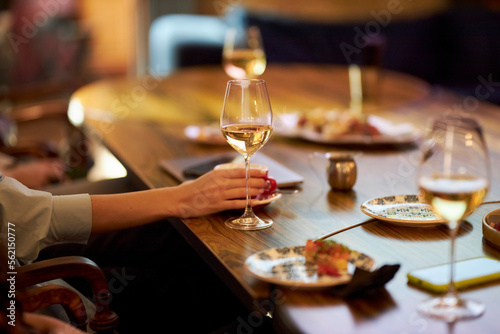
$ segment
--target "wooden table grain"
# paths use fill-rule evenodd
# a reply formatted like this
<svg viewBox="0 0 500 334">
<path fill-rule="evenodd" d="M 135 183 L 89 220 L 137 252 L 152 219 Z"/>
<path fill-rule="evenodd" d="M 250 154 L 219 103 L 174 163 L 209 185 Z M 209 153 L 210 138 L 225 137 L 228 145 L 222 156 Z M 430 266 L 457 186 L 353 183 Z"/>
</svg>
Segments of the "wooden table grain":
<svg viewBox="0 0 500 334">
<path fill-rule="evenodd" d="M 327 145 L 274 135 L 261 151 L 304 177 L 304 183 L 299 193 L 287 194 L 258 214 L 272 218 L 275 223 L 272 228 L 253 232 L 235 231 L 226 228 L 223 223 L 232 213 L 222 213 L 200 218 L 175 221 L 174 225 L 249 308 L 248 318 L 242 320 L 247 331 L 260 326 L 262 314 L 271 313 L 278 333 L 456 333 L 498 333 L 500 284 L 493 283 L 463 292 L 464 296 L 483 301 L 487 304 L 486 313 L 478 319 L 448 324 L 420 317 L 416 312 L 417 303 L 431 295 L 408 285 L 406 275 L 410 269 L 448 262 L 449 238 L 445 227 L 414 228 L 397 226 L 378 221 L 330 237 L 373 257 L 377 265 L 400 264 L 401 268 L 385 288 L 371 295 L 353 298 L 338 298 L 324 291 L 274 286 L 258 280 L 245 271 L 244 262 L 251 254 L 270 248 L 305 244 L 306 240 L 369 219 L 360 209 L 360 205 L 369 199 L 400 194 L 417 194 L 416 173 L 419 158 L 418 145 L 360 147 Z M 81 88 L 72 97 L 70 111 L 83 112 L 85 131 L 104 143 L 145 189 L 175 185 L 179 182 L 158 165 L 162 159 L 177 157 L 200 156 L 232 151 L 229 145 L 208 145 L 186 140 L 183 130 L 186 125 L 218 122 L 227 79 L 220 67 L 195 67 L 184 69 L 166 78 L 147 77 L 107 79 Z M 398 123 L 409 122 L 422 131 L 430 118 L 446 114 L 461 113 L 477 118 L 483 124 L 492 162 L 492 185 L 486 200 L 500 200 L 500 107 L 480 101 L 480 96 L 458 96 L 406 75 L 392 72 L 384 72 L 379 103 L 366 106 L 365 111 Z M 318 108 L 347 108 L 349 104 L 349 86 L 346 68 L 332 65 L 270 65 L 262 77 L 266 81 L 275 114 Z M 362 153 L 356 157 L 359 178 L 351 192 L 330 192 L 324 180 L 320 180 L 311 168 L 307 157 L 314 152 L 328 152 L 356 149 Z M 500 258 L 500 252 L 483 241 L 481 226 L 481 218 L 500 204 L 490 204 L 479 207 L 461 227 L 457 245 L 457 259 L 464 259 L 486 255 Z"/>
</svg>

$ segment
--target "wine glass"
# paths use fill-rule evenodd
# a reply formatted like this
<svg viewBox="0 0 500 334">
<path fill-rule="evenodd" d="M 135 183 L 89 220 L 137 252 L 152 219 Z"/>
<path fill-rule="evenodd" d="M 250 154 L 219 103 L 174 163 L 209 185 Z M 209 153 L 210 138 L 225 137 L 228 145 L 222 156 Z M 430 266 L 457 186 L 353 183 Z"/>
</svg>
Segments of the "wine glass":
<svg viewBox="0 0 500 334">
<path fill-rule="evenodd" d="M 431 206 L 434 212 L 446 220 L 450 233 L 451 244 L 450 253 L 450 279 L 447 293 L 442 296 L 425 301 L 419 304 L 418 311 L 425 316 L 452 322 L 462 319 L 469 319 L 478 317 L 485 311 L 485 305 L 481 302 L 459 298 L 454 282 L 455 262 L 455 241 L 461 220 L 468 216 L 480 205 L 488 190 L 490 181 L 490 174 L 489 159 L 481 128 L 477 122 L 470 118 L 448 117 L 435 120 L 432 124 L 427 141 L 424 146 L 418 174 L 418 185 L 426 200 Z"/>
<path fill-rule="evenodd" d="M 266 57 L 259 28 L 255 26 L 251 26 L 247 28 L 229 28 L 226 33 L 223 49 L 223 55 L 222 59 L 223 67 L 227 75 L 234 79 L 252 79 L 257 78 L 264 73 L 266 66 Z"/>
<path fill-rule="evenodd" d="M 226 221 L 226 226 L 234 229 L 247 230 L 256 230 L 270 227 L 273 223 L 271 219 L 261 219 L 256 216 L 253 211 L 250 203 L 249 188 L 248 181 L 249 177 L 250 157 L 264 145 L 270 138 L 272 131 L 273 115 L 265 81 L 260 79 L 245 79 L 243 80 L 230 80 L 227 84 L 222 112 L 220 122 L 221 130 L 228 143 L 238 152 L 244 156 L 246 172 L 246 206 L 245 211 L 241 217 L 237 218 L 232 218 Z"/>
</svg>

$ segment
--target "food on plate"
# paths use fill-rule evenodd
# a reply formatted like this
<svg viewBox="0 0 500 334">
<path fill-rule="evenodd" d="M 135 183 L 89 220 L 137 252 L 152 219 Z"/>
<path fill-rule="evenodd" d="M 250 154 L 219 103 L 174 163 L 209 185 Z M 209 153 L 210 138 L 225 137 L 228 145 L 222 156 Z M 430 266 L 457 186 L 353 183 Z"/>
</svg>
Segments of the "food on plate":
<svg viewBox="0 0 500 334">
<path fill-rule="evenodd" d="M 318 108 L 307 112 L 302 113 L 297 123 L 298 127 L 304 130 L 314 132 L 319 134 L 325 139 L 333 139 L 345 135 L 362 135 L 377 136 L 381 134 L 381 131 L 375 126 L 370 124 L 369 120 L 348 110 L 342 110 Z"/>
<path fill-rule="evenodd" d="M 494 229 L 498 230 L 499 232 L 500 230 L 500 221 L 496 222 L 490 222 L 489 225 L 491 227 Z"/>
<path fill-rule="evenodd" d="M 318 275 L 341 276 L 347 274 L 348 262 L 351 258 L 351 254 L 350 249 L 346 246 L 331 240 L 307 240 L 304 251 L 304 255 L 307 262 L 317 265 L 318 269 L 317 268 Z"/>
</svg>

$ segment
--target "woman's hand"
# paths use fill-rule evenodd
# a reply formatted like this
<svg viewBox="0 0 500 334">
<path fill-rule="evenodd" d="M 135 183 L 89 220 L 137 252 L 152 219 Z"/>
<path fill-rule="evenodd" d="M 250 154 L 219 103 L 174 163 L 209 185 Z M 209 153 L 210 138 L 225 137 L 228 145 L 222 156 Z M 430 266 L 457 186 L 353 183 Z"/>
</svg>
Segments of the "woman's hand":
<svg viewBox="0 0 500 334">
<path fill-rule="evenodd" d="M 195 180 L 185 182 L 175 188 L 176 197 L 175 201 L 178 202 L 176 206 L 177 211 L 174 216 L 182 218 L 201 216 L 221 211 L 244 208 L 246 204 L 246 181 L 244 168 L 230 169 L 214 170 L 202 176 Z M 249 190 L 249 196 L 254 197 L 264 191 L 268 184 L 263 178 L 267 173 L 259 169 L 250 169 Z"/>
<path fill-rule="evenodd" d="M 35 189 L 39 190 L 52 183 L 58 182 L 63 182 L 65 178 L 65 172 L 64 165 L 59 159 L 41 159 L 18 163 L 3 173 L 7 176 L 14 178 L 29 188 Z"/>
<path fill-rule="evenodd" d="M 63 334 L 84 334 L 87 332 L 83 332 L 67 323 L 55 318 L 46 315 L 27 312 L 23 314 L 23 321 L 31 328 L 23 328 L 27 332 L 21 331 L 18 333 L 29 333 L 33 332 L 40 333 Z M 33 331 L 29 329 L 35 329 Z"/>
</svg>

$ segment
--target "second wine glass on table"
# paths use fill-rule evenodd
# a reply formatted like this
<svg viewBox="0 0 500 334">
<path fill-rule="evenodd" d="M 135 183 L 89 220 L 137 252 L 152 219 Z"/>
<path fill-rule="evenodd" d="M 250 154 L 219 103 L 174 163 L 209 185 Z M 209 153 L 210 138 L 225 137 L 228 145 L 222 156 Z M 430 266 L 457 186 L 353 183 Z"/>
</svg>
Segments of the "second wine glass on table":
<svg viewBox="0 0 500 334">
<path fill-rule="evenodd" d="M 264 145 L 269 139 L 272 133 L 273 125 L 273 115 L 265 81 L 257 79 L 250 80 L 230 80 L 227 85 L 221 117 L 220 122 L 221 130 L 228 143 L 238 152 L 243 155 L 245 160 L 246 176 L 246 206 L 244 214 L 240 217 L 236 218 L 232 218 L 226 221 L 226 226 L 234 229 L 247 230 L 256 230 L 270 227 L 273 223 L 271 219 L 261 219 L 254 214 L 250 201 L 248 180 L 249 180 L 250 157 Z"/>
<path fill-rule="evenodd" d="M 468 118 L 461 118 L 450 117 L 434 120 L 422 153 L 418 176 L 418 185 L 426 200 L 437 214 L 446 220 L 449 228 L 451 241 L 450 256 L 450 279 L 447 293 L 443 296 L 425 301 L 419 305 L 418 310 L 423 315 L 450 322 L 478 317 L 485 311 L 485 305 L 478 301 L 468 300 L 460 298 L 454 285 L 455 261 L 455 241 L 461 220 L 470 215 L 482 202 L 488 191 L 490 179 L 489 159 L 481 128 L 475 120 Z"/>
<path fill-rule="evenodd" d="M 222 56 L 223 67 L 227 75 L 234 79 L 254 79 L 263 74 L 266 68 L 266 57 L 259 28 L 252 25 L 251 27 L 238 29 L 234 28 L 229 28 L 226 33 L 223 49 L 223 58 Z"/>
</svg>

